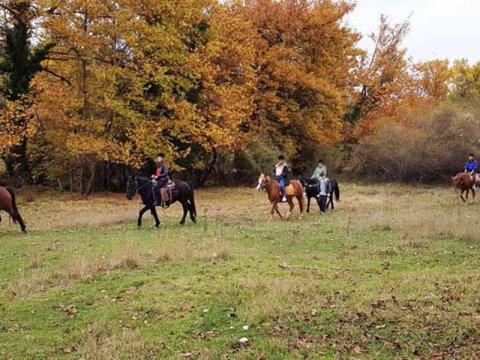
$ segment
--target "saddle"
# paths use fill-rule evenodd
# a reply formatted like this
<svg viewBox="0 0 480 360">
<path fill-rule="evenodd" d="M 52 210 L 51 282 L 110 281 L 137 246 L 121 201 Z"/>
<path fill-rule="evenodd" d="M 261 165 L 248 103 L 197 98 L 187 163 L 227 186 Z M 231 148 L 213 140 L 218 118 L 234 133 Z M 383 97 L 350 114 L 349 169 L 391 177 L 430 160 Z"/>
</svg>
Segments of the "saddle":
<svg viewBox="0 0 480 360">
<path fill-rule="evenodd" d="M 160 196 L 164 204 L 169 204 L 172 198 L 172 192 L 175 187 L 175 183 L 173 181 L 169 180 L 166 185 L 161 188 L 160 191 Z"/>
<path fill-rule="evenodd" d="M 289 184 L 289 185 L 285 187 L 285 194 L 288 196 L 294 196 L 295 194 L 295 190 L 292 184 Z"/>
</svg>

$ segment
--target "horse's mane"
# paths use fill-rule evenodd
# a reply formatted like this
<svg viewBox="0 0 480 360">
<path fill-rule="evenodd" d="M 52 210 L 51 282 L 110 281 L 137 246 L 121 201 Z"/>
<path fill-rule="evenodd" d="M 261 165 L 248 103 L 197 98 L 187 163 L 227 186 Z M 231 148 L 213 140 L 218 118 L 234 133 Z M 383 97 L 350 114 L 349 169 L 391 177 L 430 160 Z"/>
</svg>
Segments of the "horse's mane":
<svg viewBox="0 0 480 360">
<path fill-rule="evenodd" d="M 151 180 L 146 177 L 140 176 L 136 176 L 137 180 L 140 180 L 144 182 L 149 181 Z"/>
</svg>

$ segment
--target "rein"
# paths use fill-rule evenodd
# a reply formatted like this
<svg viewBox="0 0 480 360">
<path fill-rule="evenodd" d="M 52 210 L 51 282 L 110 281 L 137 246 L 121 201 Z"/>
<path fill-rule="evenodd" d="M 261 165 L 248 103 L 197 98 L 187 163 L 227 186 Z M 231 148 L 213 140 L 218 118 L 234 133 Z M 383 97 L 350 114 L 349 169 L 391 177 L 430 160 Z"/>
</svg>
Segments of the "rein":
<svg viewBox="0 0 480 360">
<path fill-rule="evenodd" d="M 152 180 L 148 180 L 147 178 L 147 180 L 144 184 L 139 187 L 138 184 L 138 180 L 137 178 L 135 182 L 136 184 L 136 190 L 137 192 L 146 186 L 153 183 Z"/>
</svg>

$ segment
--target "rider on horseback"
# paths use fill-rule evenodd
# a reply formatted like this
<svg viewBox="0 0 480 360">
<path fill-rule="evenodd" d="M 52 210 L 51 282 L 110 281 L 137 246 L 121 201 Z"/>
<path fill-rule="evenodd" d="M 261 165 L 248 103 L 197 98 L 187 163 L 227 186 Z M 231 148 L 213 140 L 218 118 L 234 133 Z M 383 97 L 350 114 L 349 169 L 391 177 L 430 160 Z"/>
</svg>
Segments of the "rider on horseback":
<svg viewBox="0 0 480 360">
<path fill-rule="evenodd" d="M 169 179 L 168 167 L 165 163 L 164 158 L 165 157 L 163 153 L 159 153 L 156 160 L 157 166 L 155 175 L 152 175 L 152 181 L 154 189 L 154 193 L 155 201 L 157 206 L 163 206 L 162 201 L 160 194 L 160 190 L 168 183 Z"/>
<path fill-rule="evenodd" d="M 285 202 L 287 201 L 286 196 L 285 187 L 289 185 L 289 171 L 290 173 L 288 166 L 285 161 L 285 157 L 281 154 L 278 158 L 278 161 L 273 170 L 273 176 L 279 185 L 282 198 L 281 202 Z"/>
<path fill-rule="evenodd" d="M 325 165 L 323 160 L 319 160 L 318 163 L 318 164 L 312 176 L 312 179 L 314 179 L 318 181 L 324 176 L 326 177 L 327 175 L 327 169 Z"/>
<path fill-rule="evenodd" d="M 464 171 L 468 173 L 472 176 L 473 180 L 472 185 L 472 189 L 475 190 L 476 186 L 476 181 L 478 169 L 478 165 L 477 161 L 476 161 L 473 153 L 468 154 L 468 160 L 465 164 L 464 169 Z"/>
</svg>

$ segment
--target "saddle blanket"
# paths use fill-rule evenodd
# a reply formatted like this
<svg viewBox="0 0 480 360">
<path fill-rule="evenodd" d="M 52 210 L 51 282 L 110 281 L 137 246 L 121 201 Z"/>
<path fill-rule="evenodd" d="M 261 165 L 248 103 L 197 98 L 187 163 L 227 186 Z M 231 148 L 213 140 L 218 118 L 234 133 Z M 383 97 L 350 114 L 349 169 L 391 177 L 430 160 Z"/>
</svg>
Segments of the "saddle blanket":
<svg viewBox="0 0 480 360">
<path fill-rule="evenodd" d="M 287 196 L 294 196 L 295 194 L 295 190 L 292 184 L 289 185 L 285 187 L 285 192 Z"/>
<path fill-rule="evenodd" d="M 165 186 L 160 189 L 160 195 L 162 200 L 166 203 L 170 201 L 171 197 L 172 190 L 175 188 L 175 184 L 173 181 L 169 180 Z"/>
</svg>

